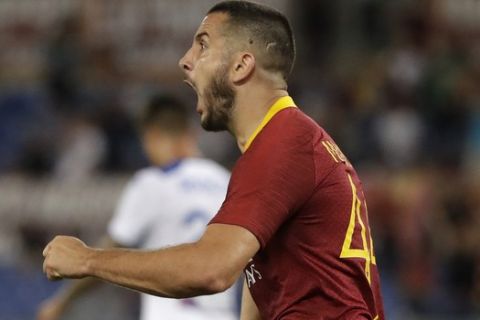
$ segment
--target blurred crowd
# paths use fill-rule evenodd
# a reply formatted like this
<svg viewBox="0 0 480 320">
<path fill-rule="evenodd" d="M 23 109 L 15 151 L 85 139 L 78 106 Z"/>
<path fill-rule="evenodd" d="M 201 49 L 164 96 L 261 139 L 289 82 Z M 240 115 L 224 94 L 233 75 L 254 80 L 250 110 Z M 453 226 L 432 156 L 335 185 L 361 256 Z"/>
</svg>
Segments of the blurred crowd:
<svg viewBox="0 0 480 320">
<path fill-rule="evenodd" d="M 266 2 L 286 12 L 291 19 L 297 39 L 298 55 L 289 90 L 299 106 L 328 131 L 358 170 L 365 185 L 377 259 L 380 268 L 386 309 L 390 319 L 414 319 L 418 317 L 437 319 L 474 319 L 480 316 L 480 213 L 480 2 L 473 0 L 332 1 L 308 0 L 271 0 Z M 186 49 L 202 16 L 215 1 L 142 1 L 26 1 L 3 0 L 0 6 L 0 184 L 8 182 L 4 177 L 15 175 L 30 179 L 77 183 L 102 175 L 127 175 L 146 164 L 136 133 L 136 118 L 139 108 L 153 91 L 173 92 L 192 105 L 192 121 L 197 121 L 194 111 L 195 96 L 182 83 L 176 63 Z M 235 144 L 227 134 L 209 134 L 198 131 L 200 142 L 204 154 L 231 168 L 238 156 Z M 30 241 L 40 241 L 29 232 L 23 232 Z"/>
</svg>

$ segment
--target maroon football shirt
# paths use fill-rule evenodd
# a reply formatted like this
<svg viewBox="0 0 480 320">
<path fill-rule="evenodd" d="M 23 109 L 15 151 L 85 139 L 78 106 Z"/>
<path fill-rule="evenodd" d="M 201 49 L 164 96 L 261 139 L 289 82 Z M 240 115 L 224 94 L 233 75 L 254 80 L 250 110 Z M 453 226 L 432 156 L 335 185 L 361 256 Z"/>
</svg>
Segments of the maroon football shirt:
<svg viewBox="0 0 480 320">
<path fill-rule="evenodd" d="M 262 247 L 245 268 L 246 282 L 264 320 L 306 319 L 384 319 L 378 272 L 374 255 L 365 200 L 361 184 L 353 168 L 326 132 L 297 108 L 287 108 L 278 112 L 259 133 L 237 163 L 233 171 L 226 198 L 219 212 L 210 223 L 232 224 L 244 227 L 255 235 Z"/>
</svg>

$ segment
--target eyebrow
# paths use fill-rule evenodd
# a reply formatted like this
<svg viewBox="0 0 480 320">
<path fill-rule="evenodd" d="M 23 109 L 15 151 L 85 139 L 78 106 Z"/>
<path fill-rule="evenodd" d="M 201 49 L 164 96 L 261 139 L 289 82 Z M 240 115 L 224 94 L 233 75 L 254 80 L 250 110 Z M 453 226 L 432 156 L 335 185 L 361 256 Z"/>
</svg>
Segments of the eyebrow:
<svg viewBox="0 0 480 320">
<path fill-rule="evenodd" d="M 201 40 L 201 38 L 206 36 L 208 39 L 209 35 L 206 31 L 204 31 L 200 33 L 195 36 L 195 39 L 197 42 Z"/>
</svg>

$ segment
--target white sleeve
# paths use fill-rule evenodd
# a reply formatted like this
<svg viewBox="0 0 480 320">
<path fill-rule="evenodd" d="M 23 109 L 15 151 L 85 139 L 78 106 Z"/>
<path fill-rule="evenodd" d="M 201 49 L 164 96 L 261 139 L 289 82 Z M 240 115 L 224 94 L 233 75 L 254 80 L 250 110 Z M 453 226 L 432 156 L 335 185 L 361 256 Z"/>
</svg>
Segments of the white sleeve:
<svg viewBox="0 0 480 320">
<path fill-rule="evenodd" d="M 114 241 L 122 245 L 129 246 L 136 246 L 143 240 L 154 217 L 153 209 L 151 203 L 151 196 L 152 192 L 148 178 L 145 174 L 139 173 L 129 182 L 122 195 L 118 204 L 115 212 L 108 226 L 108 234 Z"/>
</svg>

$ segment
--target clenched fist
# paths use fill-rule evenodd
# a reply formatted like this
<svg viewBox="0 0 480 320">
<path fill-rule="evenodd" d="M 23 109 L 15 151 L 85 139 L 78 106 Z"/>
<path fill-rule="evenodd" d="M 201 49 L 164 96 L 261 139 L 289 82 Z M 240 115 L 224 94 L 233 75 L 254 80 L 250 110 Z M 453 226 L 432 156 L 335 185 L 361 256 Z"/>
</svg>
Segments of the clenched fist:
<svg viewBox="0 0 480 320">
<path fill-rule="evenodd" d="M 46 246 L 43 252 L 44 259 L 43 270 L 49 280 L 58 280 L 64 278 L 81 278 L 87 276 L 88 266 L 88 259 L 94 250 L 85 245 L 82 241 L 74 237 L 62 236 L 57 236 Z"/>
</svg>

